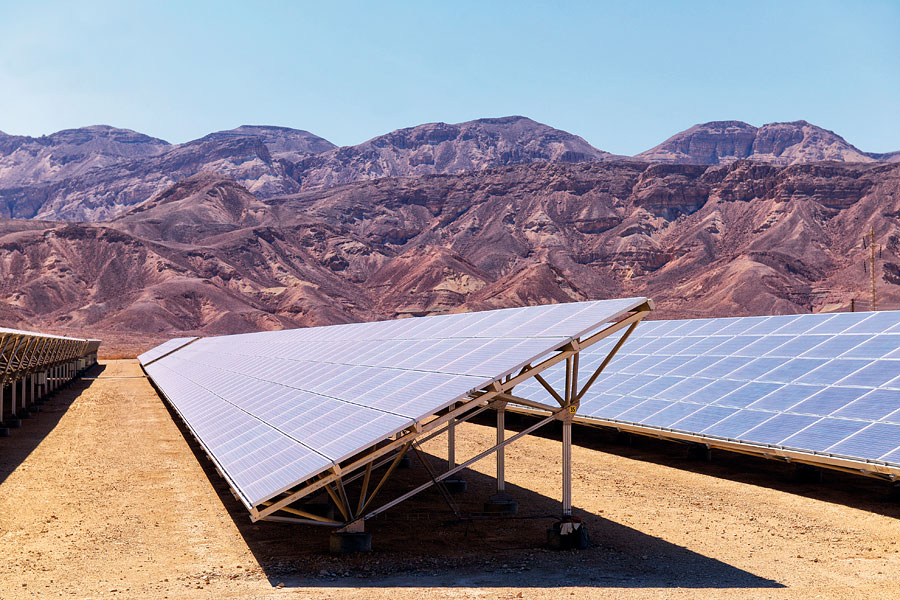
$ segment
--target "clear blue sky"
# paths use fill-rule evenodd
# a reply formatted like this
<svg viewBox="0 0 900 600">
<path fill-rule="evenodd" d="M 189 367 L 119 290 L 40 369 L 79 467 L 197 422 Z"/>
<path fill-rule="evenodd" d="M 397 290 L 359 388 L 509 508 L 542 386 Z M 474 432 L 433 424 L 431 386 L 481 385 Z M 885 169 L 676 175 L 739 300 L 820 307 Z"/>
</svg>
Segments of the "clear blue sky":
<svg viewBox="0 0 900 600">
<path fill-rule="evenodd" d="M 752 124 L 803 119 L 835 131 L 865 151 L 900 151 L 900 0 L 863 1 L 591 2 L 300 2 L 23 2 L 0 0 L 0 131 L 37 136 L 61 129 L 101 123 L 130 128 L 177 143 L 243 124 L 271 124 L 306 129 L 341 145 L 354 144 L 394 129 L 434 121 L 457 122 L 481 117 L 521 114 L 582 136 L 598 148 L 627 155 L 640 152 L 694 123 L 735 118 Z"/>
</svg>

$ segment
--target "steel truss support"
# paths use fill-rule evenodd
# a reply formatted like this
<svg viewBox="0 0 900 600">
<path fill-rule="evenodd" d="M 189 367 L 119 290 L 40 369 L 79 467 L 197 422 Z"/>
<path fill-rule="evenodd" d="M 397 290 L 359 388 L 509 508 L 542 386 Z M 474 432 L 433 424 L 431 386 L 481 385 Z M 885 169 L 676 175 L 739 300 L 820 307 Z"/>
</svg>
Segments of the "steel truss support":
<svg viewBox="0 0 900 600">
<path fill-rule="evenodd" d="M 268 520 L 312 522 L 337 527 L 346 532 L 362 532 L 364 520 L 370 519 L 434 485 L 441 487 L 441 482 L 493 453 L 497 458 L 497 492 L 505 492 L 505 476 L 504 447 L 555 420 L 563 421 L 563 475 L 562 506 L 564 515 L 572 515 L 571 474 L 571 423 L 579 402 L 637 325 L 653 308 L 649 301 L 618 322 L 582 339 L 573 339 L 556 350 L 555 354 L 491 384 L 432 418 L 419 422 L 373 448 L 365 454 L 320 474 L 297 488 L 284 492 L 281 497 L 250 508 L 252 521 Z M 436 474 L 422 457 L 430 476 L 429 481 L 374 509 L 373 500 L 411 447 L 421 456 L 418 445 L 444 432 L 448 435 L 448 468 L 444 473 Z M 455 426 L 489 409 L 495 410 L 497 415 L 497 437 L 495 445 L 458 464 L 455 445 Z M 606 358 L 579 390 L 578 382 L 579 358 L 580 351 L 626 328 L 626 332 L 616 343 Z M 346 521 L 338 523 L 289 506 L 324 489 Z M 530 413 L 542 413 L 543 418 L 511 437 L 505 438 L 505 413 L 507 404 L 523 406 Z M 556 406 L 512 395 L 514 387 L 533 376 L 556 401 Z M 552 388 L 540 374 L 564 360 L 566 371 L 565 389 L 560 393 Z M 361 477 L 363 481 L 358 502 L 351 504 L 345 486 Z M 368 493 L 373 471 L 389 463 L 389 467 L 373 490 Z M 279 511 L 295 515 L 301 519 L 276 515 Z"/>
</svg>

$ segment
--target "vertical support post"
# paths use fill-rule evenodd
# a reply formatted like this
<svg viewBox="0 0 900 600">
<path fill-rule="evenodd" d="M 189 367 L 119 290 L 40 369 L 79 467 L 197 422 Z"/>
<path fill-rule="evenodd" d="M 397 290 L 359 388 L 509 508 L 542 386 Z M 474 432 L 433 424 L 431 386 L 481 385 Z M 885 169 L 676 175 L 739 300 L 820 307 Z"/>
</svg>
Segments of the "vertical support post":
<svg viewBox="0 0 900 600">
<path fill-rule="evenodd" d="M 448 449 L 447 456 L 448 464 L 447 471 L 452 470 L 457 466 L 456 451 L 456 438 L 455 433 L 457 418 L 451 418 L 447 423 Z M 467 488 L 466 481 L 462 479 L 459 473 L 457 473 L 443 481 L 443 485 L 447 492 L 453 494 L 465 492 Z M 455 405 L 449 408 L 452 410 L 457 406 Z"/>
<path fill-rule="evenodd" d="M 571 517 L 572 513 L 572 491 L 571 486 L 572 480 L 571 465 L 572 459 L 571 454 L 572 426 L 572 422 L 571 418 L 566 418 L 562 424 L 563 429 L 562 434 L 562 511 L 564 517 Z"/>
<path fill-rule="evenodd" d="M 10 384 L 11 396 L 11 416 L 14 417 L 16 416 L 16 406 L 17 402 L 16 391 L 16 380 L 12 380 Z"/>
<path fill-rule="evenodd" d="M 455 418 L 451 418 L 448 424 L 448 470 L 455 468 L 456 464 L 455 439 Z"/>
<path fill-rule="evenodd" d="M 501 493 L 505 492 L 505 454 L 504 450 L 505 446 L 498 447 L 496 458 L 497 476 L 497 492 Z M 503 443 L 505 438 L 505 405 L 502 405 L 497 411 L 497 428 L 496 437 L 498 445 Z"/>
</svg>

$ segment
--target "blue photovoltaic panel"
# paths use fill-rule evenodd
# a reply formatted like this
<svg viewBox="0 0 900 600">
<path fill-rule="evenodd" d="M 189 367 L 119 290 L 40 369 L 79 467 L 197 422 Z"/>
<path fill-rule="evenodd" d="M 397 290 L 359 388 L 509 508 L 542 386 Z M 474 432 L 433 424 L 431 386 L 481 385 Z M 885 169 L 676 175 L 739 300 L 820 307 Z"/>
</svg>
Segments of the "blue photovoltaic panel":
<svg viewBox="0 0 900 600">
<path fill-rule="evenodd" d="M 645 322 L 638 326 L 581 402 L 578 413 L 582 417 L 672 430 L 706 438 L 825 454 L 900 466 L 900 311 L 872 312 Z M 582 352 L 580 359 L 582 380 L 598 365 L 621 334 Z M 516 394 L 541 401 L 546 394 L 536 382 L 529 381 L 516 388 Z M 564 375 L 560 367 L 543 375 L 553 386 L 563 387 Z"/>
<path fill-rule="evenodd" d="M 140 356 L 144 369 L 183 418 L 250 509 L 365 450 L 479 390 L 562 347 L 575 338 L 596 331 L 645 303 L 644 297 L 532 307 L 205 338 L 182 338 L 168 342 Z"/>
</svg>

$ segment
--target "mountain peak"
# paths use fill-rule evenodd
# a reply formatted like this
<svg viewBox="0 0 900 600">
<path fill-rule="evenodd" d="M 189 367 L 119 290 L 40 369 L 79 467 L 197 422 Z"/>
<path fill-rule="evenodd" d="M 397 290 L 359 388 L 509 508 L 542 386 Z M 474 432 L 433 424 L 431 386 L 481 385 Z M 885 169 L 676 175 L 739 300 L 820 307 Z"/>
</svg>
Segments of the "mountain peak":
<svg viewBox="0 0 900 600">
<path fill-rule="evenodd" d="M 491 117 L 481 118 L 466 122 L 467 123 L 481 123 L 488 124 L 505 125 L 522 122 L 526 122 L 530 124 L 539 125 L 543 125 L 527 117 L 519 115 L 508 115 L 510 116 L 496 117 Z"/>
<path fill-rule="evenodd" d="M 371 139 L 357 146 L 343 147 L 318 156 L 305 164 L 301 183 L 305 189 L 387 177 L 451 174 L 513 164 L 544 162 L 583 162 L 609 160 L 613 155 L 595 148 L 580 137 L 521 116 L 492 117 L 452 124 L 435 122 L 397 130 Z"/>
<path fill-rule="evenodd" d="M 735 128 L 745 130 L 755 130 L 755 127 L 745 122 L 737 120 L 726 120 L 722 121 L 713 121 L 695 125 L 685 131 L 704 129 L 705 130 Z"/>
<path fill-rule="evenodd" d="M 255 138 L 261 141 L 273 156 L 294 159 L 298 159 L 300 155 L 309 155 L 322 153 L 337 148 L 334 144 L 323 138 L 307 131 L 278 126 L 254 125 L 242 125 L 234 129 L 215 132 L 194 141 L 221 141 L 238 138 Z"/>
<path fill-rule="evenodd" d="M 696 125 L 673 136 L 661 144 L 635 156 L 640 159 L 661 163 L 718 165 L 746 159 L 780 165 L 824 161 L 857 162 L 874 162 L 874 158 L 863 153 L 833 132 L 814 125 L 804 120 L 769 123 L 758 128 L 740 121 L 716 121 Z"/>
</svg>

